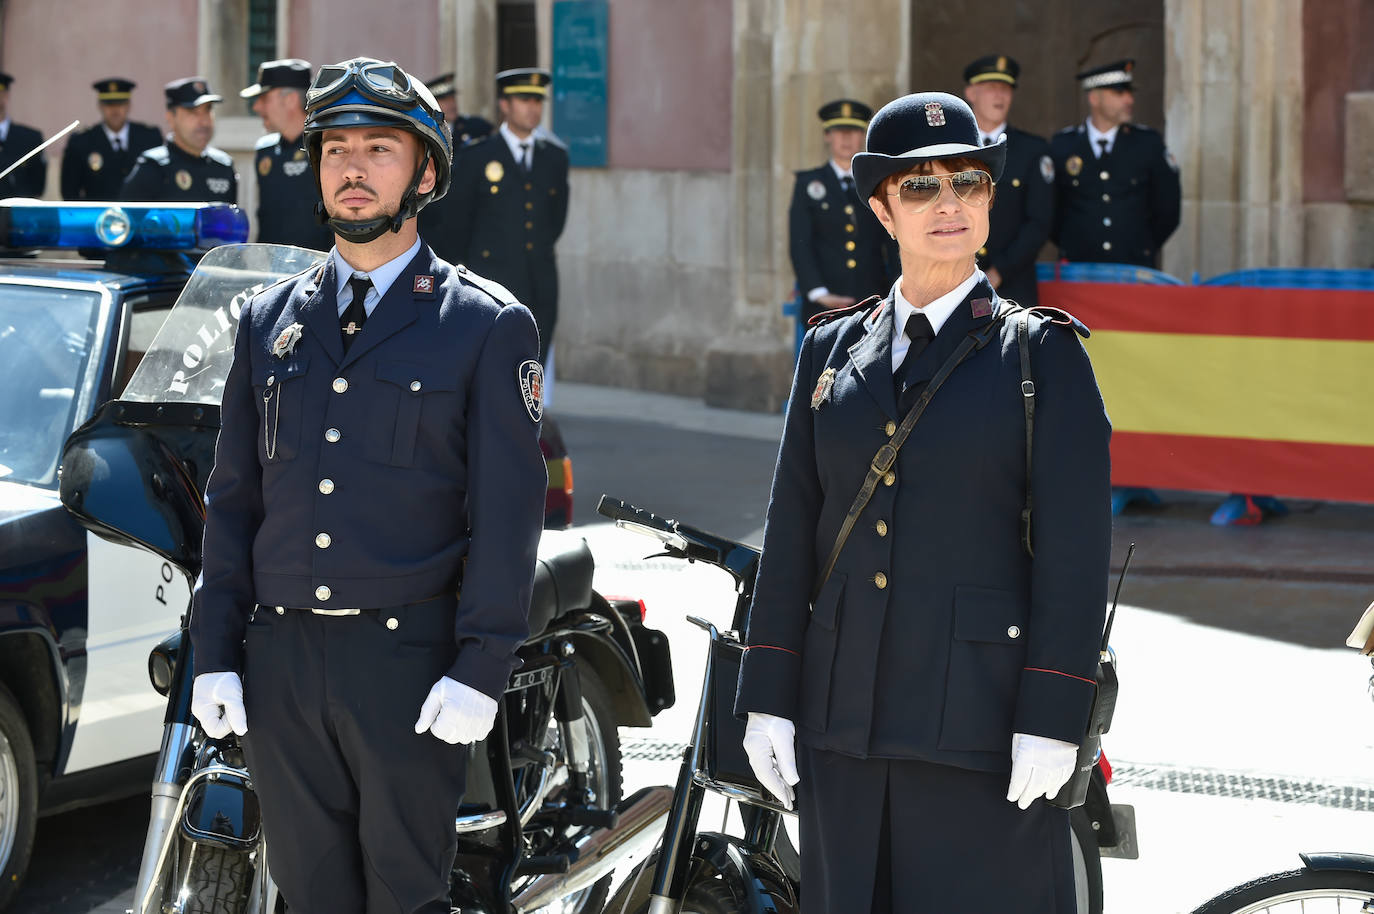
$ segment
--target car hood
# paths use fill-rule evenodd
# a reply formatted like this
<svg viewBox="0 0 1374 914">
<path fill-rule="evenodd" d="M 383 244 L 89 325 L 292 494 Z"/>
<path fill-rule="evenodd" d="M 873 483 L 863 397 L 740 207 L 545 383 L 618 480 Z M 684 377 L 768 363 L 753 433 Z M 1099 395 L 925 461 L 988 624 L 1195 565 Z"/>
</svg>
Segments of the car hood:
<svg viewBox="0 0 1374 914">
<path fill-rule="evenodd" d="M 57 491 L 0 480 L 0 524 L 4 524 L 34 513 L 62 507 Z"/>
</svg>

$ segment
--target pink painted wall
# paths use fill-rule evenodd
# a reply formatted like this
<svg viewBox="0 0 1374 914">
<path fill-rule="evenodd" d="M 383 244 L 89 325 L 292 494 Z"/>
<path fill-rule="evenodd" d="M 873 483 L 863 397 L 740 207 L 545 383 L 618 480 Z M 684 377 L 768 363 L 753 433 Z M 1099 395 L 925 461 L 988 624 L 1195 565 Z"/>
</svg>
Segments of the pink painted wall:
<svg viewBox="0 0 1374 914">
<path fill-rule="evenodd" d="M 409 73 L 423 79 L 432 76 L 439 57 L 439 5 L 435 2 L 378 3 L 373 0 L 291 0 L 288 47 L 284 55 L 308 59 L 316 67 L 357 56 L 368 56 L 397 62 Z"/>
<path fill-rule="evenodd" d="M 13 120 L 35 126 L 47 137 L 77 117 L 83 128 L 99 121 L 92 81 L 109 76 L 124 76 L 137 82 L 130 117 L 163 128 L 165 107 L 161 88 L 167 81 L 195 74 L 197 54 L 197 18 L 195 4 L 181 0 L 88 2 L 84 0 L 8 0 L 4 4 L 2 69 L 15 77 L 8 109 Z M 65 141 L 60 141 L 46 153 L 50 162 L 60 158 Z M 48 196 L 57 196 L 56 179 L 49 179 Z M 213 87 L 218 91 L 238 87 Z"/>
<path fill-rule="evenodd" d="M 1374 42 L 1374 7 L 1366 0 L 1308 0 L 1303 9 L 1304 71 L 1304 201 L 1309 202 L 1341 202 L 1345 200 L 1345 96 L 1349 91 L 1374 91 L 1374 61 L 1369 52 Z"/>
<path fill-rule="evenodd" d="M 626 168 L 729 170 L 731 165 L 733 50 L 732 0 L 692 0 L 688 2 L 646 2 L 642 0 L 609 0 L 608 166 Z"/>
</svg>

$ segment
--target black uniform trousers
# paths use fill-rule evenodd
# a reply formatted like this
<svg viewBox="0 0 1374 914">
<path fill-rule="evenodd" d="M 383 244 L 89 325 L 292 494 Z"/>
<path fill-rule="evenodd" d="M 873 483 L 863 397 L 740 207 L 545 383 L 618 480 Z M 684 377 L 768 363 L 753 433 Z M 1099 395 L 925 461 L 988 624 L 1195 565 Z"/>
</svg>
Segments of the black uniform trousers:
<svg viewBox="0 0 1374 914">
<path fill-rule="evenodd" d="M 801 846 L 803 909 L 812 914 L 1074 914 L 1076 906 L 1068 813 L 1039 799 L 1024 811 L 1006 799 L 1008 773 L 975 771 L 916 760 L 860 758 L 798 744 L 799 783 L 797 794 Z"/>
<path fill-rule="evenodd" d="M 261 803 L 270 870 L 292 914 L 449 914 L 448 882 L 457 847 L 454 820 L 464 787 L 469 746 L 447 744 L 428 732 L 416 735 L 413 727 L 429 690 L 454 661 L 454 597 L 348 616 L 324 616 L 298 610 L 258 606 L 245 634 L 244 691 L 249 730 L 244 742 L 248 762 Z"/>
</svg>

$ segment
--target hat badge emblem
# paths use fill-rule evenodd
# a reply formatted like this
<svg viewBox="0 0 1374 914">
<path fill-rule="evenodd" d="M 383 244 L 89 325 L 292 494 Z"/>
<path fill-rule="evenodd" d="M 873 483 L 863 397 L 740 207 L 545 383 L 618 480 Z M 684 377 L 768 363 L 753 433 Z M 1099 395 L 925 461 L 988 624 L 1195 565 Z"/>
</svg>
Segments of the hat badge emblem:
<svg viewBox="0 0 1374 914">
<path fill-rule="evenodd" d="M 107 84 L 107 91 L 112 93 L 117 91 L 117 87 L 115 82 L 112 81 Z"/>
<path fill-rule="evenodd" d="M 1000 72 L 1006 72 L 1007 68 L 1007 59 L 1004 55 L 997 58 L 996 69 Z"/>
<path fill-rule="evenodd" d="M 842 105 L 841 112 L 841 116 L 845 118 L 853 117 L 851 104 L 846 102 Z"/>
<path fill-rule="evenodd" d="M 931 102 L 924 105 L 926 118 L 928 125 L 934 127 L 944 126 L 946 123 L 946 119 L 942 104 L 938 102 Z"/>
</svg>

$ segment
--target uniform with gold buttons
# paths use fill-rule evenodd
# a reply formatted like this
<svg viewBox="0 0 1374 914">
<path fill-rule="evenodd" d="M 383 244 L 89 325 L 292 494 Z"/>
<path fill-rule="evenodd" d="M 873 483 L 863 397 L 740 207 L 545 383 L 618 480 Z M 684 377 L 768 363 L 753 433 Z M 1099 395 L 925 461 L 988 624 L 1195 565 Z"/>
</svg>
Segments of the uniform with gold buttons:
<svg viewBox="0 0 1374 914">
<path fill-rule="evenodd" d="M 120 199 L 130 201 L 238 203 L 238 178 L 232 157 L 226 152 L 211 145 L 204 146 L 198 154 L 184 148 L 170 136 L 165 143 L 145 150 L 138 156 L 121 189 Z M 212 93 L 206 82 L 197 77 L 173 81 L 164 87 L 168 108 L 193 108 L 222 102 L 222 96 Z"/>
<path fill-rule="evenodd" d="M 288 137 L 279 132 L 270 132 L 255 144 L 254 167 L 257 178 L 257 242 L 283 244 L 327 251 L 333 244 L 333 233 L 316 218 L 320 195 L 301 135 Z M 312 71 L 307 61 L 292 58 L 264 62 L 259 66 L 257 82 L 239 92 L 241 97 L 252 101 L 276 89 L 293 90 L 304 94 L 310 84 Z"/>
<path fill-rule="evenodd" d="M 123 184 L 139 153 L 162 144 L 163 138 L 160 131 L 153 126 L 129 120 L 119 122 L 117 130 L 112 130 L 110 121 L 123 116 L 127 111 L 136 82 L 118 77 L 110 77 L 93 83 L 103 121 L 71 136 L 63 153 L 61 172 L 61 194 L 67 200 L 111 201 L 119 199 Z"/>
<path fill-rule="evenodd" d="M 1088 121 L 1062 129 L 1050 139 L 1055 171 L 1056 204 L 1051 239 L 1059 246 L 1061 257 L 1072 262 L 1113 262 L 1149 267 L 1158 266 L 1160 249 L 1180 223 L 1181 188 L 1177 164 L 1158 131 L 1138 124 L 1120 123 L 1105 152 L 1091 141 Z M 1088 89 L 1130 88 L 1133 81 L 1133 61 L 1126 60 L 1078 73 L 1079 83 Z"/>
</svg>

